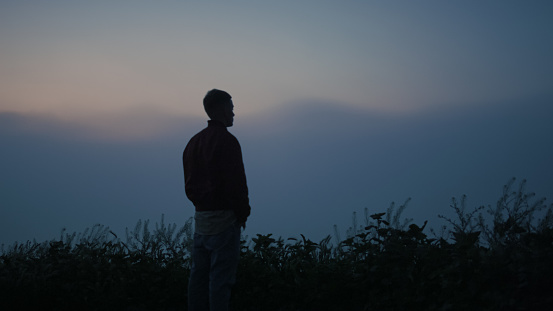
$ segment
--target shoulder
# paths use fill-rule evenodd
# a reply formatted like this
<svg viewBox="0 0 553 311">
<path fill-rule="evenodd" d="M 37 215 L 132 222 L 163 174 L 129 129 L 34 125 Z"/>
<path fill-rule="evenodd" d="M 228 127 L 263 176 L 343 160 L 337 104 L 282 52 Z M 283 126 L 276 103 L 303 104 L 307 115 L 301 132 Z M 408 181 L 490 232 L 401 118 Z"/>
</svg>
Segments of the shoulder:
<svg viewBox="0 0 553 311">
<path fill-rule="evenodd" d="M 202 139 L 206 134 L 206 132 L 207 128 L 206 128 L 197 133 L 191 137 L 186 145 L 185 150 L 189 149 L 198 144 L 200 144 L 200 142 Z"/>
<path fill-rule="evenodd" d="M 187 144 L 187 146 L 188 146 L 193 144 L 201 138 L 202 134 L 203 131 L 201 131 L 197 133 L 190 138 Z"/>
<path fill-rule="evenodd" d="M 229 131 L 225 131 L 224 138 L 225 136 L 225 141 L 230 144 L 237 145 L 239 147 L 240 145 L 238 139 L 231 133 Z"/>
<path fill-rule="evenodd" d="M 227 139 L 232 140 L 238 142 L 237 138 L 231 133 L 227 130 L 225 130 L 225 135 Z"/>
</svg>

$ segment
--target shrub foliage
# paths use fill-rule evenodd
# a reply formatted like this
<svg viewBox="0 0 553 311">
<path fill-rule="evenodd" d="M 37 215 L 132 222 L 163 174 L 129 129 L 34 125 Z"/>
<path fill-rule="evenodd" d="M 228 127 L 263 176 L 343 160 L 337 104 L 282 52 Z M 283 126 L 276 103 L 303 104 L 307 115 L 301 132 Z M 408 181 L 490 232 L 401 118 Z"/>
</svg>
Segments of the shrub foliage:
<svg viewBox="0 0 553 311">
<path fill-rule="evenodd" d="M 241 261 L 231 303 L 235 310 L 546 310 L 553 304 L 553 207 L 545 205 L 545 199 L 536 200 L 534 194 L 526 193 L 524 180 L 513 190 L 514 178 L 504 188 L 504 192 L 495 207 L 479 207 L 467 213 L 464 196 L 460 200 L 452 199 L 451 205 L 458 219 L 443 217 L 449 225 L 439 235 L 432 230 L 426 230 L 427 223 L 420 225 L 412 224 L 410 220 L 400 221 L 400 215 L 409 200 L 395 211 L 393 205 L 384 213 L 369 214 L 367 210 L 361 226 L 355 217 L 346 239 L 332 243 L 330 236 L 317 243 L 301 235 L 301 239 L 274 237 L 270 234 L 242 240 Z M 139 221 L 133 231 L 127 231 L 125 242 L 105 227 L 98 225 L 78 235 L 62 232 L 59 240 L 38 243 L 34 242 L 18 243 L 3 249 L 0 258 L 0 310 L 71 310 L 185 310 L 191 245 L 193 235 L 191 218 L 178 231 L 176 224 L 166 225 L 162 216 L 161 222 L 150 231 L 149 222 Z"/>
</svg>

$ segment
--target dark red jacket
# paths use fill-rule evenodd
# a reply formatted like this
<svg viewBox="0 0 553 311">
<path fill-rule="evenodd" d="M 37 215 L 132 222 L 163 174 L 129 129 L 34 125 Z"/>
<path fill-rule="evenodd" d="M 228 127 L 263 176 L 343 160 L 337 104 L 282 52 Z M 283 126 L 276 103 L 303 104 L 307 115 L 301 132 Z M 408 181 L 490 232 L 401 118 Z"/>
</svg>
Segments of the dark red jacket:
<svg viewBox="0 0 553 311">
<path fill-rule="evenodd" d="M 236 138 L 229 132 L 223 123 L 217 121 L 209 120 L 208 127 L 193 136 L 187 145 L 183 153 L 183 163 L 186 195 L 195 207 L 196 211 L 227 210 L 233 210 L 239 223 L 245 223 L 250 213 L 248 191 L 240 144 Z"/>
</svg>

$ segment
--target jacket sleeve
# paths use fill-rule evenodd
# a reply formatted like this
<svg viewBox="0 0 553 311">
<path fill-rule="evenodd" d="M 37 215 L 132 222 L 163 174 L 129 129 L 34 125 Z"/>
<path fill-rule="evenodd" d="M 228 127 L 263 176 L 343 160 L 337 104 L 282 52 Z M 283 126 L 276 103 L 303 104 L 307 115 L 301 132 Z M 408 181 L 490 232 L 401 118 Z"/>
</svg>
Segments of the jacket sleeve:
<svg viewBox="0 0 553 311">
<path fill-rule="evenodd" d="M 228 143 L 227 152 L 227 162 L 225 166 L 226 170 L 225 174 L 227 177 L 225 182 L 227 191 L 226 196 L 229 200 L 239 223 L 245 223 L 251 211 L 251 208 L 249 204 L 249 200 L 247 183 L 240 144 L 236 138 L 232 136 Z"/>
</svg>

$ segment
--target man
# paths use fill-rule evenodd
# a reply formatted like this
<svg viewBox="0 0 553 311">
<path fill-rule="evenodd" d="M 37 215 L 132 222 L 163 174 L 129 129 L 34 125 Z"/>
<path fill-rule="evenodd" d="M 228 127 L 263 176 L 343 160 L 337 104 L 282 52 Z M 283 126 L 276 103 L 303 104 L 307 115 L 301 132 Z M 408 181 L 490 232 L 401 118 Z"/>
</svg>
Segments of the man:
<svg viewBox="0 0 553 311">
<path fill-rule="evenodd" d="M 203 100 L 204 108 L 209 117 L 208 126 L 193 137 L 187 145 L 183 153 L 183 161 L 186 195 L 195 207 L 195 229 L 191 271 L 188 294 L 189 310 L 228 310 L 231 290 L 234 283 L 240 251 L 240 227 L 244 228 L 251 209 L 249 204 L 248 191 L 240 144 L 237 139 L 226 129 L 233 125 L 233 103 L 229 94 L 221 90 L 213 89 L 207 93 Z"/>
</svg>

